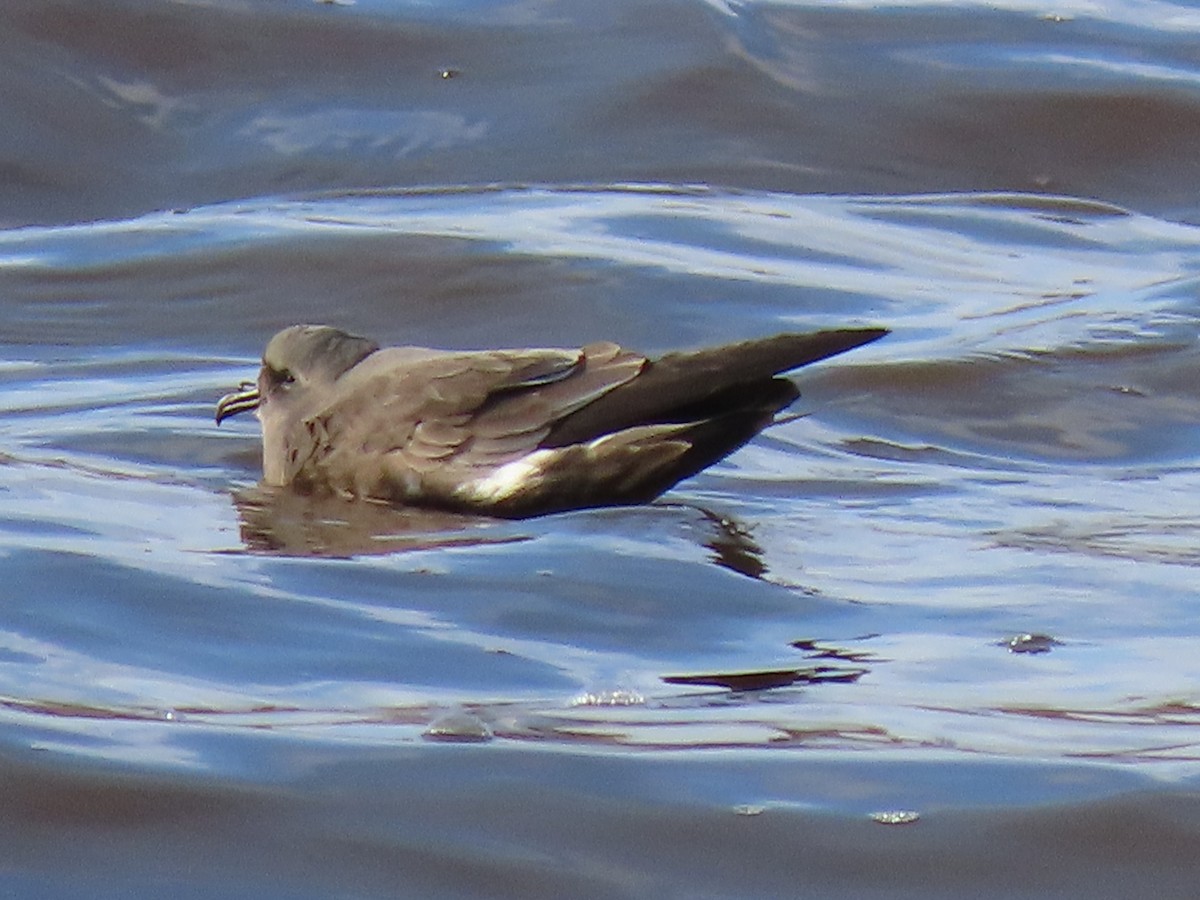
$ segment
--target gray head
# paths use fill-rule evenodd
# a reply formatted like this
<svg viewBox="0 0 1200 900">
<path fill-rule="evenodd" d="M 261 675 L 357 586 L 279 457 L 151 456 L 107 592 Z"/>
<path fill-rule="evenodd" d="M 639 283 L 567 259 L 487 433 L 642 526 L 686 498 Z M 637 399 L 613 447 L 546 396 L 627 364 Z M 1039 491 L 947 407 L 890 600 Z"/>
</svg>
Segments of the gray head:
<svg viewBox="0 0 1200 900">
<path fill-rule="evenodd" d="M 329 326 L 315 325 L 296 325 L 284 329 L 272 337 L 265 348 L 257 385 L 244 384 L 242 390 L 225 396 L 217 403 L 216 420 L 218 424 L 226 418 L 282 399 L 288 395 L 302 395 L 313 385 L 328 385 L 380 347 L 376 343 Z"/>
</svg>

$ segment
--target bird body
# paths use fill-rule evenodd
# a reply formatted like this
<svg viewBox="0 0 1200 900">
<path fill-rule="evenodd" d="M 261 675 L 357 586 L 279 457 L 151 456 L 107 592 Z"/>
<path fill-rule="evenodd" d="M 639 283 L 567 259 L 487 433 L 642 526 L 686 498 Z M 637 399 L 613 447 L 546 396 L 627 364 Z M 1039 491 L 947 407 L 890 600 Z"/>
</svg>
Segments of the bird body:
<svg viewBox="0 0 1200 900">
<path fill-rule="evenodd" d="M 220 399 L 216 420 L 255 409 L 263 428 L 263 481 L 270 485 L 508 517 L 524 517 L 577 508 L 646 502 L 745 444 L 799 395 L 794 383 L 778 374 L 873 341 L 887 333 L 885 329 L 850 329 L 785 335 L 649 359 L 605 341 L 574 349 L 446 351 L 412 347 L 386 348 L 331 327 L 300 325 L 279 331 L 267 345 L 257 383 Z"/>
</svg>

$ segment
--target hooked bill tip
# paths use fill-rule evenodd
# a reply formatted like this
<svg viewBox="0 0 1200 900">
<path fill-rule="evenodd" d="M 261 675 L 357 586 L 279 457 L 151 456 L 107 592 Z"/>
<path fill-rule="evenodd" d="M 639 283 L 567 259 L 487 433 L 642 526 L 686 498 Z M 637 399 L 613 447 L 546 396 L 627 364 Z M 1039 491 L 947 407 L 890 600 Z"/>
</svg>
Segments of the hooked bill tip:
<svg viewBox="0 0 1200 900">
<path fill-rule="evenodd" d="M 215 411 L 215 422 L 219 426 L 223 420 L 243 412 L 255 409 L 259 406 L 261 398 L 257 387 L 247 387 L 248 383 L 243 383 L 240 391 L 226 395 L 218 401 Z"/>
</svg>

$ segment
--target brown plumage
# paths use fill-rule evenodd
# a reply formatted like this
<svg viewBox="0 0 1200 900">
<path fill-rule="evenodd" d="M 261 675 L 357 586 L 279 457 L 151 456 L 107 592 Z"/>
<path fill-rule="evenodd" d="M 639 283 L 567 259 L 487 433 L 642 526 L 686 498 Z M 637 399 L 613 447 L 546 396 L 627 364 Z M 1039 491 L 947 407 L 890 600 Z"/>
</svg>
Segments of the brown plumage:
<svg viewBox="0 0 1200 900">
<path fill-rule="evenodd" d="M 408 347 L 380 349 L 375 343 L 326 326 L 292 326 L 276 334 L 267 345 L 257 384 L 220 399 L 216 421 L 253 408 L 262 422 L 264 480 L 267 484 L 508 517 L 525 517 L 576 508 L 646 502 L 745 444 L 799 395 L 793 383 L 779 374 L 879 339 L 885 329 L 852 329 L 783 335 L 695 351 L 674 353 L 653 360 L 606 342 L 578 348 L 457 352 Z"/>
</svg>

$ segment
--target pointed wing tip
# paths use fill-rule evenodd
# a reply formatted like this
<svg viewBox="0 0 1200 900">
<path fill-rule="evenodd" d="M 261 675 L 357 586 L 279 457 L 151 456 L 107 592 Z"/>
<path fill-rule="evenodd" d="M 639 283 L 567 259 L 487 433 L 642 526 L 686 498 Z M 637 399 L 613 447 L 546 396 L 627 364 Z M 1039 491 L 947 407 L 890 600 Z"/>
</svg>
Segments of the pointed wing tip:
<svg viewBox="0 0 1200 900">
<path fill-rule="evenodd" d="M 869 327 L 846 329 L 847 333 L 858 336 L 861 340 L 859 345 L 871 342 L 879 339 L 890 334 L 892 329 L 886 327 L 877 326 L 873 327 Z"/>
<path fill-rule="evenodd" d="M 891 333 L 890 329 L 883 327 L 865 327 L 829 330 L 791 336 L 783 336 L 784 340 L 794 341 L 795 353 L 779 371 L 788 371 L 844 353 L 880 339 Z"/>
</svg>

